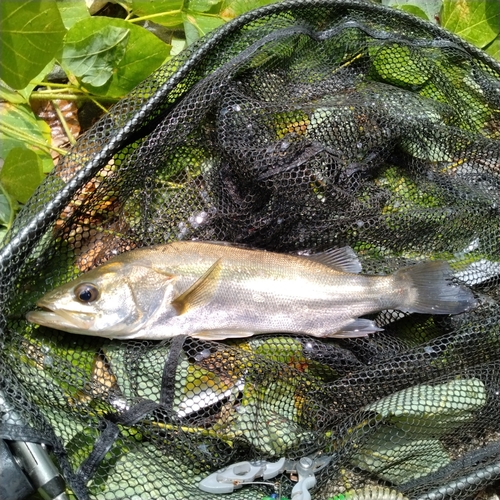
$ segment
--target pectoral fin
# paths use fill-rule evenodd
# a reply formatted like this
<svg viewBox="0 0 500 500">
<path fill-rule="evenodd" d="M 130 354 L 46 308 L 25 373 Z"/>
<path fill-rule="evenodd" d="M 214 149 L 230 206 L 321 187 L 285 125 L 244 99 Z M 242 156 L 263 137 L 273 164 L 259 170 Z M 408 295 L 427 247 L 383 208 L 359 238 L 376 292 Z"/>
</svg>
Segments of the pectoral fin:
<svg viewBox="0 0 500 500">
<path fill-rule="evenodd" d="M 176 311 L 178 315 L 183 314 L 192 309 L 200 307 L 208 303 L 213 296 L 219 283 L 219 278 L 222 267 L 221 259 L 218 259 L 198 280 L 174 300 L 171 305 Z"/>
</svg>

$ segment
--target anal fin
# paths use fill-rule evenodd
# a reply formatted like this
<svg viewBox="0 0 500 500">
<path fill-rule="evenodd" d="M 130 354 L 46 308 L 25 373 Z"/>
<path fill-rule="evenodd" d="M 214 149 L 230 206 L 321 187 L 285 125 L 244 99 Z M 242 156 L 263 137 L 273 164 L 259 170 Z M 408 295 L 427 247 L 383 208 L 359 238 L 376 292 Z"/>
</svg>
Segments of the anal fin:
<svg viewBox="0 0 500 500">
<path fill-rule="evenodd" d="M 357 318 L 350 323 L 342 327 L 341 330 L 331 334 L 327 337 L 338 338 L 349 338 L 364 337 L 368 335 L 379 331 L 383 331 L 384 330 L 378 327 L 373 321 L 367 319 L 361 318 Z"/>
<path fill-rule="evenodd" d="M 196 332 L 190 335 L 200 339 L 207 340 L 222 340 L 230 338 L 241 338 L 253 336 L 256 332 L 237 330 L 219 329 L 221 330 L 208 330 Z"/>
</svg>

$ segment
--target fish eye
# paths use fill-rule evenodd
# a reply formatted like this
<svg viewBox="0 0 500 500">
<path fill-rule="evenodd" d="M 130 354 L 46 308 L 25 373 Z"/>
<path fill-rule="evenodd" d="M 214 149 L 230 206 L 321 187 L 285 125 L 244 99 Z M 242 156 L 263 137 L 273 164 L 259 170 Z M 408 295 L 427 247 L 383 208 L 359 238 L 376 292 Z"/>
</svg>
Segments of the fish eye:
<svg viewBox="0 0 500 500">
<path fill-rule="evenodd" d="M 78 300 L 83 303 L 89 303 L 94 301 L 98 298 L 99 292 L 96 286 L 91 283 L 82 283 L 75 288 L 75 295 Z"/>
</svg>

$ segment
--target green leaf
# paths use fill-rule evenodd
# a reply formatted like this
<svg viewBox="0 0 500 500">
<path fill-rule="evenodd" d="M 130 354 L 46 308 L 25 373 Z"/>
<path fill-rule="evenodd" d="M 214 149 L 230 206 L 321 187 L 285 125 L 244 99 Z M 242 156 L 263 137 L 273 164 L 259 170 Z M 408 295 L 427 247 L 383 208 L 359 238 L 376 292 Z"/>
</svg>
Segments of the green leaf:
<svg viewBox="0 0 500 500">
<path fill-rule="evenodd" d="M 36 117 L 29 106 L 21 104 L 15 105 L 8 103 L 0 103 L 0 158 L 6 158 L 11 149 L 24 145 L 33 145 L 39 148 L 45 146 L 45 150 L 48 151 L 50 142 L 50 129 L 44 121 Z"/>
<path fill-rule="evenodd" d="M 206 12 L 210 11 L 213 7 L 219 3 L 220 3 L 220 0 L 190 0 L 189 3 L 189 11 L 192 12 Z"/>
<path fill-rule="evenodd" d="M 42 151 L 38 150 L 39 151 L 35 151 L 35 152 L 38 156 L 41 163 L 43 173 L 46 174 L 50 173 L 53 170 L 54 166 L 54 161 L 51 155 Z"/>
<path fill-rule="evenodd" d="M 481 48 L 485 47 L 489 43 L 493 41 L 500 31 L 500 4 L 494 0 L 444 0 L 441 16 L 441 22 L 443 27 L 457 34 L 469 42 Z"/>
<path fill-rule="evenodd" d="M 496 39 L 491 43 L 485 48 L 485 52 L 487 53 L 494 58 L 500 61 L 500 35 L 495 38 Z"/>
<path fill-rule="evenodd" d="M 7 225 L 11 217 L 11 212 L 12 212 L 10 204 L 7 197 L 2 193 L 0 193 L 0 224 L 5 225 L 3 226 Z"/>
<path fill-rule="evenodd" d="M 186 45 L 188 46 L 192 44 L 197 41 L 200 37 L 200 35 L 198 29 L 190 22 L 186 19 L 184 22 L 184 30 L 186 41 Z"/>
<path fill-rule="evenodd" d="M 0 224 L 4 225 L 8 229 L 12 223 L 14 216 L 14 212 L 18 209 L 18 205 L 16 201 L 11 198 L 0 183 Z"/>
<path fill-rule="evenodd" d="M 402 5 L 401 4 L 400 9 L 404 11 L 412 14 L 420 18 L 427 20 L 429 20 L 429 19 L 426 14 L 420 7 L 413 5 Z"/>
<path fill-rule="evenodd" d="M 376 51 L 372 51 L 374 56 L 373 65 L 375 69 L 382 79 L 392 84 L 400 86 L 405 86 L 420 85 L 425 83 L 429 77 L 427 73 L 424 60 L 415 52 L 410 51 L 409 47 L 396 43 L 385 45 Z"/>
<path fill-rule="evenodd" d="M 302 344 L 298 341 L 292 338 L 284 337 L 274 338 L 266 340 L 259 346 L 255 349 L 255 353 L 272 360 L 287 364 L 294 360 L 303 362 L 305 359 L 303 353 Z"/>
<path fill-rule="evenodd" d="M 0 158 L 6 159 L 12 150 L 18 148 L 31 150 L 37 157 L 37 161 L 41 166 L 43 173 L 48 173 L 54 168 L 54 163 L 50 153 L 51 133 L 50 126 L 43 120 L 36 117 L 27 105 L 19 105 L 15 106 L 3 102 L 0 106 Z"/>
<path fill-rule="evenodd" d="M 442 0 L 382 0 L 381 4 L 406 11 L 424 19 L 427 19 L 437 24 L 437 18 L 441 10 L 442 4 Z"/>
<path fill-rule="evenodd" d="M 185 49 L 187 45 L 186 40 L 185 38 L 180 38 L 173 36 L 171 42 L 171 51 L 170 53 L 172 57 L 179 54 L 181 52 Z"/>
<path fill-rule="evenodd" d="M 16 214 L 19 208 L 18 204 L 13 198 L 9 196 L 2 184 L 0 182 L 0 244 L 1 244 L 8 230 L 10 229 Z"/>
<path fill-rule="evenodd" d="M 45 77 L 53 68 L 55 62 L 54 58 L 41 70 L 42 71 L 31 80 L 25 88 L 14 90 L 4 82 L 0 81 L 0 99 L 4 100 L 10 103 L 16 104 L 25 103 L 29 103 L 31 93 L 36 86 L 38 82 L 42 81 Z"/>
<path fill-rule="evenodd" d="M 90 18 L 90 14 L 87 8 L 85 0 L 57 0 L 57 4 L 61 17 L 66 29 L 70 29 L 75 24 L 79 21 L 85 19 Z"/>
<path fill-rule="evenodd" d="M 382 426 L 373 433 L 357 450 L 350 460 L 352 464 L 396 485 L 423 477 L 447 465 L 451 459 L 439 440 L 435 439 L 412 439 L 411 431 L 405 434 L 389 427 Z"/>
<path fill-rule="evenodd" d="M 11 196 L 20 203 L 26 203 L 36 188 L 44 178 L 40 159 L 36 153 L 26 148 L 16 147 L 11 150 L 6 158 L 0 174 L 0 181 L 7 192 Z"/>
<path fill-rule="evenodd" d="M 440 418 L 449 417 L 466 417 L 470 419 L 472 413 L 482 408 L 487 403 L 487 393 L 482 381 L 476 378 L 458 379 L 432 386 L 424 384 L 410 387 L 394 393 L 364 408 L 369 412 L 375 412 L 385 419 L 390 419 L 391 424 L 411 422 L 415 425 L 425 421 L 440 426 Z"/>
<path fill-rule="evenodd" d="M 0 79 L 0 99 L 8 102 L 14 104 L 19 104 L 27 102 L 23 95 L 10 87 L 2 81 Z"/>
<path fill-rule="evenodd" d="M 60 16 L 56 3 L 50 0 L 1 0 L 0 5 L 0 78 L 14 89 L 22 89 L 52 60 L 61 48 L 64 35 L 66 31 Z"/>
<path fill-rule="evenodd" d="M 130 33 L 130 29 L 108 26 L 96 30 L 86 37 L 88 31 L 81 28 L 82 22 L 78 22 L 67 34 L 65 40 L 61 64 L 69 72 L 80 78 L 82 82 L 97 87 L 104 85 L 112 76 L 114 70 L 124 56 Z M 86 26 L 93 25 L 94 18 L 83 22 Z"/>
<path fill-rule="evenodd" d="M 139 17 L 147 17 L 156 23 L 169 27 L 176 27 L 182 25 L 183 20 L 182 16 L 182 12 L 184 5 L 184 0 L 127 0 L 127 4 L 131 7 L 132 12 Z"/>
<path fill-rule="evenodd" d="M 153 34 L 141 27 L 123 20 L 97 16 L 79 22 L 73 26 L 66 36 L 65 43 L 77 43 L 82 56 L 87 51 L 82 40 L 87 39 L 92 42 L 92 38 L 98 32 L 102 34 L 102 30 L 114 29 L 127 30 L 128 40 L 122 57 L 113 59 L 110 78 L 103 84 L 96 86 L 95 82 L 101 83 L 98 74 L 80 80 L 81 85 L 92 93 L 114 97 L 120 97 L 124 96 L 148 76 L 163 63 L 170 53 L 170 46 L 164 43 Z M 104 64 L 106 75 L 109 75 L 109 70 Z M 117 44 L 124 43 L 124 39 Z M 120 32 L 113 30 L 115 34 Z M 108 65 L 112 63 L 109 59 Z M 88 82 L 90 78 L 93 83 Z M 119 31 L 124 35 L 124 31 Z"/>
<path fill-rule="evenodd" d="M 55 64 L 55 59 L 52 59 L 41 71 L 41 72 L 32 79 L 27 86 L 22 89 L 18 90 L 19 94 L 24 97 L 26 103 L 28 103 L 33 89 L 37 86 L 37 82 L 43 81 L 46 76 L 53 68 Z"/>
<path fill-rule="evenodd" d="M 186 38 L 188 45 L 194 42 L 216 28 L 224 24 L 224 20 L 219 17 L 208 15 L 190 13 L 185 15 L 185 21 L 184 23 Z"/>
<path fill-rule="evenodd" d="M 274 2 L 276 0 L 228 0 L 223 2 L 222 7 L 220 13 L 220 17 L 226 21 L 228 21 L 244 13 L 254 9 Z"/>
</svg>

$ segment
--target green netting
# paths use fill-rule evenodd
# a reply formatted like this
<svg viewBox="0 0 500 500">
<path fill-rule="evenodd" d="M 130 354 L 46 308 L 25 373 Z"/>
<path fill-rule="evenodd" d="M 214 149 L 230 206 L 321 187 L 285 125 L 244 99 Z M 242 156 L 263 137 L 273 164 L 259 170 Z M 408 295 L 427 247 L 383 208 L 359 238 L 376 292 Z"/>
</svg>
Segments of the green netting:
<svg viewBox="0 0 500 500">
<path fill-rule="evenodd" d="M 63 475 L 70 494 L 80 499 L 210 498 L 198 489 L 199 481 L 216 470 L 242 460 L 295 460 L 320 453 L 331 460 L 317 475 L 312 498 L 467 499 L 493 488 L 500 478 L 500 190 L 500 67 L 488 56 L 445 31 L 401 12 L 356 1 L 290 1 L 262 8 L 236 19 L 172 60 L 117 105 L 79 140 L 21 212 L 1 252 L 2 339 L 0 381 L 4 400 L 1 438 L 46 443 Z M 457 316 L 436 316 L 385 310 L 371 317 L 383 331 L 360 339 L 321 339 L 284 333 L 216 342 L 189 338 L 125 341 L 74 335 L 32 325 L 23 318 L 44 293 L 121 253 L 139 247 L 193 239 L 226 241 L 279 252 L 317 252 L 350 244 L 367 274 L 386 274 L 422 260 L 447 260 L 453 271 L 453 280 L 473 291 L 479 305 Z M 235 491 L 230 498 L 259 499 L 274 493 L 289 497 L 296 478 L 285 472 L 266 485 L 251 485 Z"/>
</svg>

